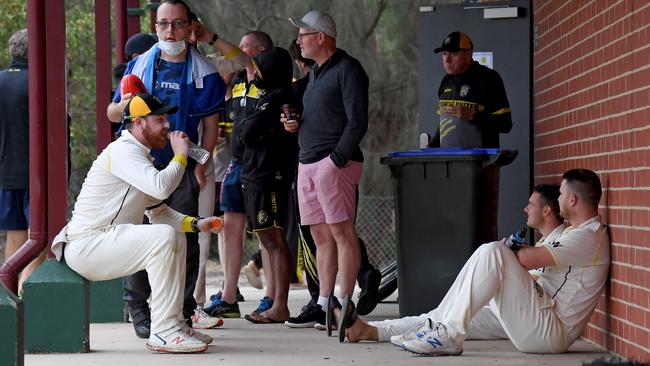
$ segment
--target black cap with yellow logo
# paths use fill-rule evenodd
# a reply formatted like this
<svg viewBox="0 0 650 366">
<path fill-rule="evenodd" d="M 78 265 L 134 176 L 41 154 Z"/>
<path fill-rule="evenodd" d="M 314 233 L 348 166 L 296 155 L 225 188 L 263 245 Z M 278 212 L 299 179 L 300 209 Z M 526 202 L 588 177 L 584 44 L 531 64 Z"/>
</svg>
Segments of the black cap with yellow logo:
<svg viewBox="0 0 650 366">
<path fill-rule="evenodd" d="M 444 51 L 451 52 L 456 52 L 462 50 L 473 50 L 473 44 L 471 40 L 468 35 L 460 31 L 456 31 L 449 34 L 444 40 L 441 47 L 435 49 L 434 52 L 437 53 Z"/>
<path fill-rule="evenodd" d="M 178 107 L 174 105 L 167 105 L 153 95 L 149 94 L 136 94 L 129 102 L 124 109 L 123 120 L 132 120 L 137 117 L 143 117 L 151 115 L 160 115 L 164 114 L 175 113 L 178 111 Z"/>
</svg>

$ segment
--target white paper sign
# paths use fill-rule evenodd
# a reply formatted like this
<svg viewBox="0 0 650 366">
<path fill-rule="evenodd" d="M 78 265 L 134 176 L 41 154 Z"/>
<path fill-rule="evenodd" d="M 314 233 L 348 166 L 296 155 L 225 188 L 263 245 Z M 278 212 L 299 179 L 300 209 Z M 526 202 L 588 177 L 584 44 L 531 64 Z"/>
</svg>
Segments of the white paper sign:
<svg viewBox="0 0 650 366">
<path fill-rule="evenodd" d="M 493 53 L 491 52 L 473 52 L 473 59 L 478 62 L 482 65 L 487 67 L 493 69 Z"/>
</svg>

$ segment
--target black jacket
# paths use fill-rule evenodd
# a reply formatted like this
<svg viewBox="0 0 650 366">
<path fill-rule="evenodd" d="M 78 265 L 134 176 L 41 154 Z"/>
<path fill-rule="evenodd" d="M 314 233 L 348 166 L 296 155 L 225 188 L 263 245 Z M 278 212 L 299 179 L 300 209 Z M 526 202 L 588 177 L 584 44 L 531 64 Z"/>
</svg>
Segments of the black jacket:
<svg viewBox="0 0 650 366">
<path fill-rule="evenodd" d="M 368 128 L 368 97 L 369 79 L 362 66 L 358 60 L 348 55 L 345 51 L 339 49 L 324 63 L 319 68 L 316 64 L 309 76 L 309 83 L 303 97 L 304 108 L 299 131 L 300 154 L 299 159 L 301 163 L 306 164 L 313 163 L 321 160 L 329 155 L 336 166 L 340 168 L 346 165 L 350 160 L 363 162 L 363 155 L 359 145 Z"/>
<path fill-rule="evenodd" d="M 263 91 L 247 81 L 247 71 L 243 70 L 237 76 L 233 82 L 233 86 L 232 97 L 230 101 L 229 119 L 233 122 L 233 136 L 237 136 L 242 121 L 254 111 L 260 96 Z M 243 156 L 245 147 L 238 138 L 233 138 L 231 145 L 232 160 L 243 165 Z"/>
<path fill-rule="evenodd" d="M 0 72 L 0 86 L 2 86 L 2 97 L 0 101 L 0 146 L 0 189 L 29 189 L 29 118 L 27 64 L 26 60 L 13 60 L 8 68 Z"/>
<path fill-rule="evenodd" d="M 263 76 L 263 80 L 256 79 L 255 83 L 260 90 L 264 90 L 260 95 L 252 113 L 242 120 L 237 130 L 237 138 L 245 146 L 242 173 L 242 183 L 246 189 L 264 191 L 283 189 L 289 189 L 294 180 L 298 149 L 296 136 L 286 131 L 280 120 L 283 104 L 295 105 L 291 88 L 292 66 L 291 58 L 286 50 L 275 46 L 257 55 L 255 59 L 258 68 Z"/>
</svg>

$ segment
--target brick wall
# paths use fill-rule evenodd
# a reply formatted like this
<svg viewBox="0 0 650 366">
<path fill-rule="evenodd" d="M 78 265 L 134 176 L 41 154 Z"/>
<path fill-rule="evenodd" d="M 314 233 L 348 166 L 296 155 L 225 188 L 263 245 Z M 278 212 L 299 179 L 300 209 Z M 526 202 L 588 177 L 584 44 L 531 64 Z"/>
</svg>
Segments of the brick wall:
<svg viewBox="0 0 650 366">
<path fill-rule="evenodd" d="M 612 246 L 611 280 L 583 336 L 622 356 L 637 360 L 650 361 L 650 71 L 650 0 L 533 0 L 534 24 L 538 26 L 538 44 L 534 51 L 534 173 L 536 183 L 558 182 L 562 172 L 570 168 L 581 167 L 592 169 L 600 175 L 604 190 L 599 212 L 610 227 Z"/>
</svg>

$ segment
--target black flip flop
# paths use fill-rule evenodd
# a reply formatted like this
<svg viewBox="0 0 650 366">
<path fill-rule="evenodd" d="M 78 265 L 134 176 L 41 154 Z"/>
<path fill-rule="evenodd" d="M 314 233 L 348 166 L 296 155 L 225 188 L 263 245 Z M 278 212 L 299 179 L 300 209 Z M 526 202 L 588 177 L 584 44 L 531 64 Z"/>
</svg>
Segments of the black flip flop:
<svg viewBox="0 0 650 366">
<path fill-rule="evenodd" d="M 341 309 L 341 317 L 338 330 L 339 334 L 339 342 L 342 343 L 345 341 L 345 333 L 346 329 L 351 327 L 355 323 L 358 318 L 357 312 L 353 302 L 350 298 L 349 294 L 343 298 Z"/>
<path fill-rule="evenodd" d="M 328 301 L 326 315 L 326 327 L 327 335 L 329 338 L 332 334 L 333 325 L 335 320 L 334 316 L 334 312 L 333 312 L 335 308 L 341 308 L 341 305 L 337 298 L 334 296 L 332 292 L 328 298 Z"/>
</svg>

